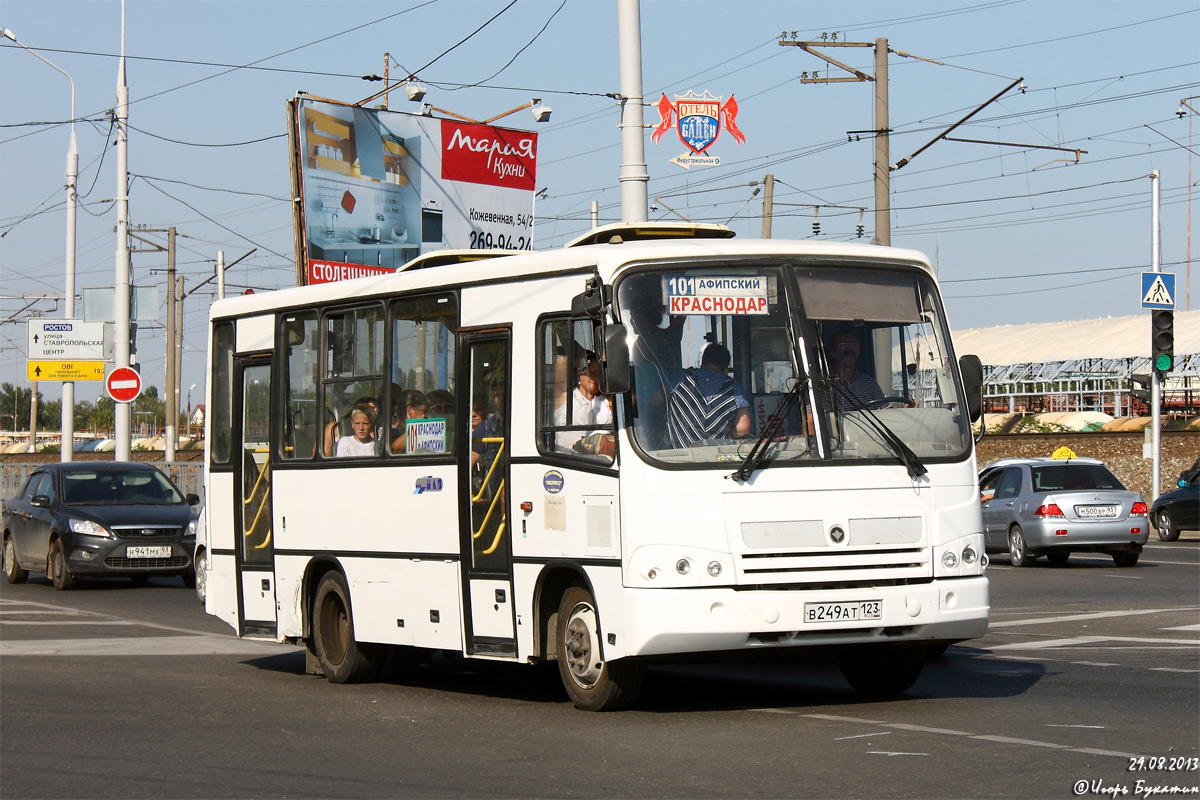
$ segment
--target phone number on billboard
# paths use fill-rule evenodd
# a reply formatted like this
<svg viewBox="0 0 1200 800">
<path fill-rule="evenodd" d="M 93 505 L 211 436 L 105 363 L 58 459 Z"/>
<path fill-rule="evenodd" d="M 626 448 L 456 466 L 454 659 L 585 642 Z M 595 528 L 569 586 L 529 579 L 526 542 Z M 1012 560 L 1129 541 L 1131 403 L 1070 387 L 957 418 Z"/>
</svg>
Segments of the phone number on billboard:
<svg viewBox="0 0 1200 800">
<path fill-rule="evenodd" d="M 532 250 L 532 239 L 524 236 L 509 236 L 473 230 L 470 234 L 470 249 L 499 249 Z"/>
</svg>

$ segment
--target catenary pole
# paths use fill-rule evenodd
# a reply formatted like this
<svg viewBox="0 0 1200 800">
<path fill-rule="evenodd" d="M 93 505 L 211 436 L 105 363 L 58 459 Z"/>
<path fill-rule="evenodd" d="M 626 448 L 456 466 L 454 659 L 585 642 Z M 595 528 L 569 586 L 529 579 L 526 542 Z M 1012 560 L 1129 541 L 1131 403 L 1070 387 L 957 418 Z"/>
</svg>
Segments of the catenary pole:
<svg viewBox="0 0 1200 800">
<path fill-rule="evenodd" d="M 121 57 L 119 62 L 116 95 L 117 169 L 117 243 L 115 275 L 114 367 L 130 367 L 131 342 L 130 283 L 130 261 L 128 241 L 129 214 L 128 203 L 128 89 L 126 79 L 125 48 L 125 1 L 122 0 Z M 114 459 L 127 462 L 131 456 L 131 403 L 115 402 L 114 407 L 115 441 Z"/>
<path fill-rule="evenodd" d="M 648 174 L 645 162 L 641 43 L 640 34 L 640 0 L 618 0 L 619 59 L 622 114 L 621 124 L 622 162 L 619 179 L 621 190 L 621 218 L 623 222 L 645 222 L 648 217 Z"/>
<path fill-rule="evenodd" d="M 1160 478 L 1161 466 L 1161 414 L 1162 380 L 1158 371 L 1151 365 L 1151 413 L 1152 487 L 1151 485 L 1152 500 L 1160 495 L 1161 482 Z M 1156 273 L 1161 272 L 1160 253 L 1159 213 L 1160 209 L 1160 172 L 1154 169 L 1151 173 L 1151 270 Z"/>
</svg>

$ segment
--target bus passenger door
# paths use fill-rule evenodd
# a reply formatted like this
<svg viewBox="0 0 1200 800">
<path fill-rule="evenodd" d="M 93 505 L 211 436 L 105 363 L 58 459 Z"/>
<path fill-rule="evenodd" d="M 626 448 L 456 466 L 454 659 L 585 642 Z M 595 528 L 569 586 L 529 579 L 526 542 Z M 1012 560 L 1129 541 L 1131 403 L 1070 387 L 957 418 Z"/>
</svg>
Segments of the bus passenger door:
<svg viewBox="0 0 1200 800">
<path fill-rule="evenodd" d="M 466 652 L 505 655 L 516 655 L 509 502 L 510 416 L 510 368 L 508 331 L 470 334 L 462 347 L 469 376 L 467 400 L 471 405 L 460 418 L 470 445 L 461 463 L 460 486 L 461 556 L 463 573 Z M 476 413 L 480 423 L 471 422 Z"/>
<path fill-rule="evenodd" d="M 235 495 L 233 517 L 235 521 L 237 580 L 239 603 L 238 627 L 240 636 L 275 638 L 277 622 L 273 550 L 270 457 L 271 366 L 269 357 L 236 359 L 235 366 L 237 377 L 233 424 L 235 485 L 241 489 Z"/>
</svg>

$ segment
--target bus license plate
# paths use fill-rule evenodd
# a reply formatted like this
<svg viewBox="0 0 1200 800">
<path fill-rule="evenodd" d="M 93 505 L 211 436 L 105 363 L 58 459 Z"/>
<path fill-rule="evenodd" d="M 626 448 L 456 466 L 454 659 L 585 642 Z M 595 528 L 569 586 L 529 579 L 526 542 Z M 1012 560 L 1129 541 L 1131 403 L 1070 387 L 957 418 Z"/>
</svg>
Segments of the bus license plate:
<svg viewBox="0 0 1200 800">
<path fill-rule="evenodd" d="M 869 601 L 818 603 L 806 603 L 804 607 L 804 620 L 809 623 L 838 622 L 881 619 L 882 601 L 878 600 Z"/>
<path fill-rule="evenodd" d="M 131 559 L 152 558 L 166 558 L 171 556 L 171 547 L 169 546 L 128 546 L 126 550 L 126 557 Z"/>
</svg>

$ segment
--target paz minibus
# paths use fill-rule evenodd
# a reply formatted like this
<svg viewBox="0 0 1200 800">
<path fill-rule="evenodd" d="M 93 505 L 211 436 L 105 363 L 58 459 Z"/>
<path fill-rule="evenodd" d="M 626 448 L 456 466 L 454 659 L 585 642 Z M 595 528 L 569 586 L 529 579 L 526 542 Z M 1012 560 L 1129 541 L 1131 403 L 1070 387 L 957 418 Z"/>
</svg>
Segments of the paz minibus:
<svg viewBox="0 0 1200 800">
<path fill-rule="evenodd" d="M 813 647 L 832 653 L 852 687 L 867 693 L 902 693 L 918 678 L 926 651 L 985 634 L 990 608 L 971 422 L 980 414 L 981 367 L 973 355 L 956 358 L 935 275 L 920 253 L 866 244 L 736 239 L 722 226 L 656 224 L 607 226 L 555 251 L 434 253 L 387 275 L 220 300 L 211 309 L 207 409 L 206 607 L 243 637 L 304 644 L 310 669 L 335 682 L 366 680 L 440 650 L 467 658 L 529 663 L 553 661 L 574 705 L 591 710 L 622 708 L 634 701 L 647 663 Z"/>
</svg>

